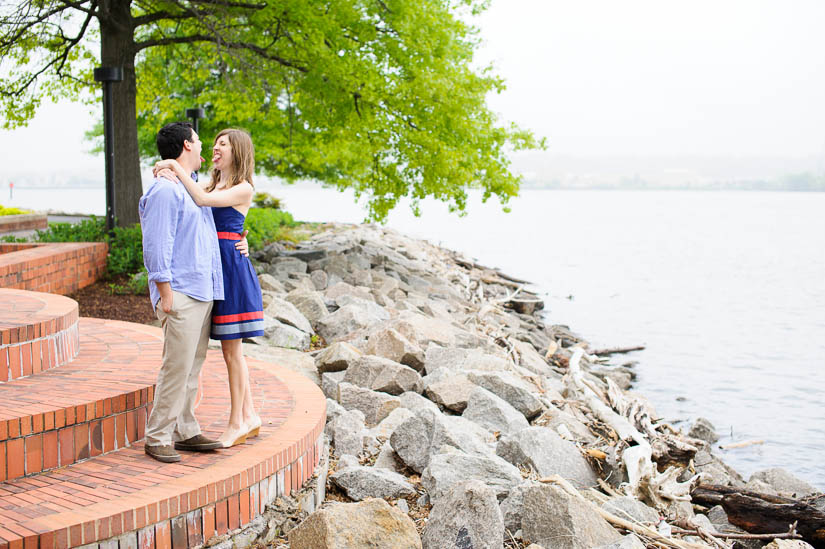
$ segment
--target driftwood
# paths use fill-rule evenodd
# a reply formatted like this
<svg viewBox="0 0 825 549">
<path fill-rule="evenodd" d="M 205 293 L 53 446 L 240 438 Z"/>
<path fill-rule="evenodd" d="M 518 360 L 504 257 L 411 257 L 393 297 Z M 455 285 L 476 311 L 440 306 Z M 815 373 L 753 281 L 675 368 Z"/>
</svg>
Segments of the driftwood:
<svg viewBox="0 0 825 549">
<path fill-rule="evenodd" d="M 623 354 L 635 351 L 645 350 L 646 347 L 643 344 L 638 346 L 614 348 L 603 349 L 592 351 L 591 354 L 598 355 Z"/>
<path fill-rule="evenodd" d="M 796 531 L 803 540 L 818 548 L 825 548 L 825 512 L 803 501 L 724 486 L 703 484 L 692 490 L 693 502 L 705 505 L 721 505 L 727 514 L 730 523 L 752 533 L 763 534 L 788 530 L 789 526 L 796 523 Z"/>
<path fill-rule="evenodd" d="M 621 518 L 605 510 L 589 501 L 573 486 L 569 482 L 558 475 L 552 475 L 552 476 L 539 479 L 539 482 L 556 484 L 569 494 L 585 504 L 607 521 L 613 525 L 645 537 L 650 540 L 653 545 L 662 548 L 685 549 L 702 548 L 706 546 L 687 542 L 683 540 L 665 537 L 658 533 L 656 530 L 633 521 Z"/>
</svg>

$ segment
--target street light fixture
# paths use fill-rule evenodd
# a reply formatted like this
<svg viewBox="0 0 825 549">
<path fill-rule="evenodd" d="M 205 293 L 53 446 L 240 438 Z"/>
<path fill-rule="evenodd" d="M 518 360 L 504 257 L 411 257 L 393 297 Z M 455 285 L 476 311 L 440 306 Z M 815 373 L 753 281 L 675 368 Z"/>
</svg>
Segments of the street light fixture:
<svg viewBox="0 0 825 549">
<path fill-rule="evenodd" d="M 200 108 L 188 108 L 185 112 L 187 118 L 191 118 L 193 122 L 193 126 L 195 133 L 199 133 L 199 119 L 204 118 L 205 114 L 204 109 Z"/>
<path fill-rule="evenodd" d="M 106 230 L 111 233 L 114 227 L 115 196 L 114 183 L 114 170 L 115 166 L 114 149 L 114 130 L 112 96 L 112 83 L 123 81 L 123 67 L 96 67 L 94 71 L 94 79 L 98 82 L 103 82 L 104 88 L 103 104 L 104 116 L 105 167 L 106 181 Z"/>
</svg>

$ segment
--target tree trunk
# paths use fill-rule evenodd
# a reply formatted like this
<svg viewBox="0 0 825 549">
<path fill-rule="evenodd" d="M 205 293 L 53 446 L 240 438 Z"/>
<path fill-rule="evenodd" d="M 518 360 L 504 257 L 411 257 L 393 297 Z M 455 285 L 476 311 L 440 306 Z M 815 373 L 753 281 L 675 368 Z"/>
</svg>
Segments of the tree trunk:
<svg viewBox="0 0 825 549">
<path fill-rule="evenodd" d="M 131 2 L 122 0 L 103 0 L 100 5 L 99 16 L 101 39 L 101 66 L 120 66 L 123 70 L 123 81 L 112 83 L 112 96 L 114 136 L 115 220 L 117 226 L 131 225 L 139 221 L 137 207 L 142 191 L 136 117 L 136 93 L 134 29 L 130 8 Z"/>
</svg>

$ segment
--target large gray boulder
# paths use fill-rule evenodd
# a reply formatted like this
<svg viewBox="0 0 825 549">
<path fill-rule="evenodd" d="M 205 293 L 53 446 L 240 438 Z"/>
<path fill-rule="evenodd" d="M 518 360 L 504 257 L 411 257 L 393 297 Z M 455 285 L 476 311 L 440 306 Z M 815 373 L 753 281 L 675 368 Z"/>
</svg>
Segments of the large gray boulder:
<svg viewBox="0 0 825 549">
<path fill-rule="evenodd" d="M 589 549 L 619 541 L 623 537 L 594 510 L 581 500 L 571 496 L 558 486 L 550 485 L 534 485 L 525 490 L 523 501 L 522 536 L 525 543 L 536 543 L 542 546 L 563 549 Z"/>
<path fill-rule="evenodd" d="M 459 330 L 451 324 L 442 320 L 431 318 L 417 312 L 407 310 L 400 313 L 396 322 L 405 322 L 411 329 L 406 333 L 399 329 L 408 339 L 422 348 L 426 349 L 429 343 L 434 343 L 444 346 L 452 346 L 456 340 L 456 332 Z M 398 329 L 395 325 L 394 328 Z"/>
<path fill-rule="evenodd" d="M 428 410 L 440 415 L 440 410 L 437 405 L 425 397 L 417 393 L 408 391 L 402 394 L 398 397 L 401 406 L 415 413 L 421 410 Z"/>
<path fill-rule="evenodd" d="M 398 395 L 408 391 L 421 392 L 421 377 L 416 371 L 409 367 L 382 357 L 369 355 L 364 355 L 358 359 L 347 368 L 344 381 L 377 391 Z"/>
<path fill-rule="evenodd" d="M 326 372 L 321 375 L 321 382 L 320 386 L 322 391 L 327 398 L 338 401 L 338 384 L 342 382 L 345 374 L 343 370 L 338 372 Z"/>
<path fill-rule="evenodd" d="M 313 328 L 305 316 L 290 302 L 280 298 L 274 297 L 264 312 L 269 316 L 284 324 L 289 325 L 309 334 L 314 334 Z"/>
<path fill-rule="evenodd" d="M 337 387 L 337 396 L 336 400 L 347 410 L 359 410 L 364 414 L 367 425 L 375 425 L 379 423 L 391 413 L 396 408 L 401 405 L 397 398 L 384 393 L 374 391 L 345 382 L 340 382 Z"/>
<path fill-rule="evenodd" d="M 479 480 L 468 480 L 454 485 L 431 509 L 422 537 L 423 547 L 427 549 L 502 549 L 504 540 L 504 527 L 502 518 L 494 491 Z"/>
<path fill-rule="evenodd" d="M 285 289 L 282 283 L 277 279 L 271 275 L 267 273 L 263 273 L 258 276 L 259 283 L 263 292 L 271 292 L 279 294 L 285 293 Z"/>
<path fill-rule="evenodd" d="M 371 301 L 372 297 L 368 289 L 359 288 L 344 282 L 338 282 L 331 285 L 324 290 L 324 296 L 328 299 L 333 301 L 340 306 L 344 304 L 337 303 L 339 299 L 345 296 L 352 296 Z"/>
<path fill-rule="evenodd" d="M 387 498 L 394 499 L 407 497 L 416 493 L 415 489 L 404 476 L 390 470 L 359 465 L 345 468 L 335 472 L 330 478 L 335 484 L 343 489 L 352 500 L 359 501 L 372 497 L 385 499 Z"/>
<path fill-rule="evenodd" d="M 463 412 L 468 403 L 470 396 L 477 387 L 474 383 L 470 382 L 468 376 L 462 373 L 451 375 L 445 374 L 436 381 L 427 383 L 424 392 L 429 399 L 441 406 L 445 408 L 459 413 Z"/>
<path fill-rule="evenodd" d="M 364 414 L 358 410 L 349 410 L 339 414 L 330 424 L 330 429 L 332 438 L 334 445 L 334 455 L 339 456 L 347 454 L 357 456 L 363 451 L 363 436 L 365 427 Z"/>
<path fill-rule="evenodd" d="M 468 479 L 476 479 L 483 482 L 495 491 L 496 495 L 499 500 L 506 498 L 510 491 L 522 482 L 522 477 L 518 469 L 497 456 L 481 456 L 469 455 L 459 451 L 437 454 L 431 458 L 428 465 L 421 474 L 421 484 L 427 491 L 431 501 L 435 502 L 445 494 L 455 484 Z"/>
<path fill-rule="evenodd" d="M 425 469 L 433 456 L 453 448 L 472 455 L 488 456 L 492 453 L 483 439 L 479 436 L 478 427 L 465 419 L 463 423 L 455 421 L 464 418 L 447 418 L 438 413 L 426 410 L 422 410 L 396 428 L 390 438 L 392 448 L 407 466 L 419 473 Z"/>
<path fill-rule="evenodd" d="M 646 505 L 634 497 L 624 496 L 619 497 L 613 497 L 601 505 L 602 509 L 622 519 L 645 523 L 654 523 L 658 522 L 659 515 L 656 510 Z"/>
<path fill-rule="evenodd" d="M 314 288 L 319 291 L 323 291 L 327 288 L 328 280 L 328 275 L 322 270 L 316 270 L 310 273 L 310 279 L 313 284 Z"/>
<path fill-rule="evenodd" d="M 549 429 L 542 427 L 530 427 L 503 438 L 497 443 L 496 454 L 517 467 L 526 467 L 534 470 L 541 477 L 557 474 L 570 481 L 579 487 L 597 485 L 597 477 L 586 460 L 573 443 L 564 440 L 558 435 Z"/>
<path fill-rule="evenodd" d="M 384 328 L 376 331 L 370 334 L 367 342 L 366 353 L 383 357 L 408 366 L 419 372 L 423 371 L 424 361 L 424 351 L 419 347 L 397 331 L 391 328 Z"/>
<path fill-rule="evenodd" d="M 411 410 L 403 407 L 398 407 L 391 411 L 389 415 L 369 431 L 370 435 L 376 438 L 382 438 L 388 440 L 397 427 L 415 415 Z"/>
<path fill-rule="evenodd" d="M 712 423 L 707 419 L 703 417 L 698 417 L 688 432 L 688 436 L 702 440 L 711 444 L 719 440 L 719 438 Z"/>
<path fill-rule="evenodd" d="M 264 344 L 271 346 L 298 350 L 303 351 L 309 349 L 311 342 L 311 335 L 290 325 L 284 324 L 270 317 L 265 317 L 264 324 Z"/>
<path fill-rule="evenodd" d="M 286 296 L 286 300 L 290 303 L 313 325 L 329 313 L 321 293 L 316 291 L 310 291 L 299 289 L 291 292 Z"/>
<path fill-rule="evenodd" d="M 504 521 L 505 529 L 513 534 L 522 529 L 523 503 L 524 494 L 529 487 L 535 485 L 535 482 L 527 480 L 512 488 L 505 499 L 501 501 L 500 507 Z"/>
<path fill-rule="evenodd" d="M 528 419 L 532 419 L 540 414 L 543 408 L 541 401 L 534 395 L 535 389 L 531 384 L 508 372 L 502 371 L 489 372 L 477 371 L 472 371 L 467 374 L 470 381 L 503 399 L 520 412 Z"/>
<path fill-rule="evenodd" d="M 351 344 L 346 342 L 336 342 L 331 345 L 320 352 L 315 358 L 316 367 L 319 373 L 343 371 L 360 358 L 363 354 L 358 348 Z"/>
<path fill-rule="evenodd" d="M 315 512 L 289 533 L 289 545 L 291 549 L 345 549 L 349 548 L 392 549 L 421 549 L 422 545 L 414 523 L 408 516 L 382 499 L 368 499 L 359 503 L 338 503 Z"/>
<path fill-rule="evenodd" d="M 529 370 L 534 373 L 542 375 L 547 375 L 552 373 L 552 369 L 540 354 L 536 350 L 532 344 L 514 339 L 513 344 L 519 355 L 519 365 Z"/>
<path fill-rule="evenodd" d="M 451 347 L 445 347 L 432 343 L 426 347 L 424 368 L 427 375 L 440 368 L 445 368 L 457 371 L 475 370 L 492 371 L 503 371 L 508 369 L 510 364 L 505 358 L 475 349 L 467 349 Z"/>
<path fill-rule="evenodd" d="M 505 401 L 489 391 L 478 386 L 470 395 L 467 406 L 461 416 L 473 422 L 492 432 L 496 432 L 506 435 L 528 428 L 530 424 L 521 413 Z"/>
<path fill-rule="evenodd" d="M 753 473 L 748 482 L 749 484 L 757 481 L 762 482 L 770 486 L 778 495 L 790 498 L 798 499 L 818 492 L 816 488 L 781 468 L 772 468 Z"/>
<path fill-rule="evenodd" d="M 386 469 L 397 473 L 401 473 L 405 470 L 405 465 L 392 448 L 388 440 L 381 447 L 378 455 L 373 465 L 374 468 Z"/>
<path fill-rule="evenodd" d="M 339 307 L 354 306 L 359 308 L 385 321 L 390 318 L 388 311 L 383 307 L 374 302 L 372 295 L 368 293 L 369 298 L 365 298 L 348 295 L 341 296 L 336 299 L 336 303 Z"/>
<path fill-rule="evenodd" d="M 346 305 L 324 317 L 317 322 L 317 332 L 329 343 L 344 339 L 349 335 L 356 331 L 366 329 L 383 321 L 381 317 L 356 305 Z"/>
</svg>

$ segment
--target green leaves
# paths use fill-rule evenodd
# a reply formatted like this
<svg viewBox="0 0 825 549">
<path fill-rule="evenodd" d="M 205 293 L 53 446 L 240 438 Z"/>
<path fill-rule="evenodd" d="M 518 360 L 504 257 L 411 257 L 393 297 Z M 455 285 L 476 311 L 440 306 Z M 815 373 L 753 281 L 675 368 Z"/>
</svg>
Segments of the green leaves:
<svg viewBox="0 0 825 549">
<path fill-rule="evenodd" d="M 134 32 L 132 47 L 136 65 L 139 151 L 147 160 L 156 156 L 154 137 L 158 128 L 171 121 L 183 119 L 185 108 L 200 106 L 207 112 L 199 131 L 206 145 L 224 127 L 242 127 L 250 132 L 256 147 L 256 165 L 261 172 L 288 180 L 313 179 L 368 199 L 368 218 L 381 221 L 406 196 L 417 210 L 420 200 L 432 195 L 460 213 L 466 207 L 467 189 L 481 188 L 485 200 L 495 195 L 504 204 L 518 192 L 520 178 L 510 173 L 508 152 L 545 146 L 531 132 L 501 122 L 486 106 L 486 96 L 503 90 L 503 83 L 489 67 L 474 69 L 471 61 L 478 42 L 477 30 L 464 22 L 487 7 L 486 0 L 353 0 L 345 2 L 322 0 L 282 0 L 257 4 L 229 2 L 190 3 L 177 0 L 148 0 L 130 5 Z M 10 53 L 23 68 L 33 50 L 57 60 L 50 73 L 20 101 L 8 99 L 12 89 L 27 78 L 22 71 L 0 81 L 0 107 L 5 111 L 7 127 L 26 122 L 43 96 L 79 96 L 95 60 L 81 42 L 71 47 L 54 29 L 54 21 L 24 29 L 19 12 L 10 24 L 0 18 L 0 53 Z M 54 18 L 71 17 L 76 28 L 86 15 L 75 6 L 99 9 L 90 1 L 67 4 L 48 0 L 38 3 L 39 10 L 58 10 Z M 21 35 L 12 46 L 5 41 L 16 32 Z M 99 20 L 108 16 L 99 10 L 94 13 Z M 61 62 L 65 73 L 54 72 Z"/>
</svg>

